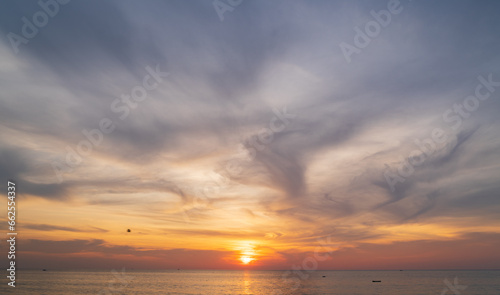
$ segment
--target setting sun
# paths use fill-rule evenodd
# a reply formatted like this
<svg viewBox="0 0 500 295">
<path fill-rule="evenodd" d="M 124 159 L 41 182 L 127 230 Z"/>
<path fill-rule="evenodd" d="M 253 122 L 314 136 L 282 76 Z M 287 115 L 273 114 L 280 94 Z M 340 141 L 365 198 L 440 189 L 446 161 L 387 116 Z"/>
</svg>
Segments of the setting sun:
<svg viewBox="0 0 500 295">
<path fill-rule="evenodd" d="M 242 264 L 247 264 L 254 260 L 254 259 L 248 256 L 243 256 L 239 259 L 244 263 Z"/>
</svg>

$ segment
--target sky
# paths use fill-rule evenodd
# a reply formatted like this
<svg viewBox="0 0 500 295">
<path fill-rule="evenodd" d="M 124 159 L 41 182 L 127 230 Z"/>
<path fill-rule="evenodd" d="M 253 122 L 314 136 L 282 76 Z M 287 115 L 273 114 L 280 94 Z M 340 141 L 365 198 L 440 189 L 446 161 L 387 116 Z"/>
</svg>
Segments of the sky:
<svg viewBox="0 0 500 295">
<path fill-rule="evenodd" d="M 293 266 L 328 269 L 500 269 L 500 119 L 500 3 L 496 1 L 204 1 L 40 1 L 3 1 L 0 5 L 0 190 L 7 193 L 7 180 L 15 181 L 18 242 L 17 265 L 21 268 L 77 269 L 81 268 L 192 269 L 288 269 Z M 1 217 L 1 231 L 8 231 L 6 214 Z M 1 253 L 7 253 L 7 243 L 1 243 Z M 0 205 L 6 213 L 6 199 Z M 0 260 L 7 266 L 6 254 Z"/>
</svg>

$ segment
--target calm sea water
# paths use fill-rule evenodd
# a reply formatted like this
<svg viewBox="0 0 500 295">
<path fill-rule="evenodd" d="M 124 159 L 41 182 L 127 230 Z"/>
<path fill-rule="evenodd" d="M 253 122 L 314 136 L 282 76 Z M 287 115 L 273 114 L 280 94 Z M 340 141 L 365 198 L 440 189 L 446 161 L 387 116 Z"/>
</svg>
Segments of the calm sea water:
<svg viewBox="0 0 500 295">
<path fill-rule="evenodd" d="M 401 295 L 424 294 L 479 295 L 500 294 L 500 271 L 325 271 L 303 272 L 295 274 L 284 271 L 198 271 L 190 270 L 146 271 L 119 270 L 115 271 L 44 271 L 18 271 L 17 276 L 17 288 L 8 287 L 6 279 L 2 278 L 1 294 L 152 294 L 303 294 L 360 294 Z M 382 282 L 371 282 L 378 279 Z"/>
</svg>

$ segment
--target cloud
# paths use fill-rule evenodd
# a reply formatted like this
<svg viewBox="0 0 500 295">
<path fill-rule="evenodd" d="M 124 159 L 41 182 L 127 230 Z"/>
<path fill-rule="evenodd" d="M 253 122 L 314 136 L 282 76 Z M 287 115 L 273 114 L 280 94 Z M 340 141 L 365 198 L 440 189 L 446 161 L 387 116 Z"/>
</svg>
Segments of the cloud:
<svg viewBox="0 0 500 295">
<path fill-rule="evenodd" d="M 80 232 L 108 232 L 107 230 L 96 227 L 93 227 L 81 229 L 70 227 L 53 225 L 43 224 L 24 224 L 20 227 L 24 228 L 36 230 L 41 231 L 59 231 Z"/>
</svg>

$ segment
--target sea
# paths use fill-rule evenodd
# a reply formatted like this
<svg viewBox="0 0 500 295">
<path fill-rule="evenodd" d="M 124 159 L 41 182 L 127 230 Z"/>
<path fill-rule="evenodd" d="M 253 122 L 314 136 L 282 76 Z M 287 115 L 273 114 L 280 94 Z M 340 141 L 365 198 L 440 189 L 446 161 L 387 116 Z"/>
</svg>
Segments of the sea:
<svg viewBox="0 0 500 295">
<path fill-rule="evenodd" d="M 7 286 L 8 280 L 3 276 L 0 294 L 165 294 L 202 294 L 206 295 L 217 294 L 255 294 L 272 295 L 283 294 L 318 295 L 322 294 L 377 295 L 445 295 L 500 295 L 500 271 L 475 270 L 471 271 L 413 271 L 409 270 L 385 271 L 300 271 L 286 270 L 278 271 L 232 270 L 169 270 L 155 271 L 116 269 L 112 270 L 89 271 L 21 270 L 16 273 L 16 287 Z"/>
</svg>

